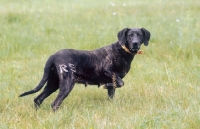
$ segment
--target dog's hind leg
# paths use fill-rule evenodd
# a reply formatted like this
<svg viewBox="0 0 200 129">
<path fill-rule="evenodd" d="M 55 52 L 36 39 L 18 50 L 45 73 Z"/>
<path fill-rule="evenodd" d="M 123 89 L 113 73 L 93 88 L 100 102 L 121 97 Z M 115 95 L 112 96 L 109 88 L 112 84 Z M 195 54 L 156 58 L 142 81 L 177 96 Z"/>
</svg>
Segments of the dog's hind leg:
<svg viewBox="0 0 200 129">
<path fill-rule="evenodd" d="M 63 72 L 60 72 L 58 76 L 59 76 L 59 91 L 58 95 L 52 104 L 51 104 L 53 111 L 56 111 L 60 106 L 63 101 L 69 94 L 73 88 L 75 83 L 75 78 L 74 71 L 73 71 L 69 69 L 64 71 L 60 70 Z"/>
<path fill-rule="evenodd" d="M 57 97 L 51 105 L 54 112 L 55 111 L 60 107 L 60 106 L 63 101 L 69 94 L 73 88 L 74 87 L 74 83 L 72 82 L 68 82 L 68 80 L 62 80 L 64 81 L 60 82 L 61 83 L 60 86 L 59 92 Z"/>
<path fill-rule="evenodd" d="M 45 99 L 59 88 L 59 84 L 58 79 L 57 79 L 53 76 L 51 76 L 48 81 L 42 93 L 39 95 L 34 99 L 34 103 L 36 110 L 37 110 L 40 105 L 41 105 L 44 100 Z"/>
</svg>

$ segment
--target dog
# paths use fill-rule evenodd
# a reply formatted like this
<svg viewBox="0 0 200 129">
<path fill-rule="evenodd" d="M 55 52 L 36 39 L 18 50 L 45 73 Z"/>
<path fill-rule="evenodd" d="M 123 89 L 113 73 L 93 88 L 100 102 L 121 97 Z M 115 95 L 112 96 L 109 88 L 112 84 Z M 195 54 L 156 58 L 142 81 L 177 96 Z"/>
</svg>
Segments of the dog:
<svg viewBox="0 0 200 129">
<path fill-rule="evenodd" d="M 115 93 L 115 88 L 119 88 L 125 85 L 124 84 L 123 80 L 122 80 L 129 71 L 131 66 L 131 63 L 143 43 L 146 47 L 148 45 L 150 38 L 150 32 L 144 28 L 125 28 L 117 33 L 118 41 L 108 46 L 103 47 L 92 51 L 88 51 L 69 49 L 64 49 L 57 52 L 49 57 L 44 68 L 44 73 L 42 78 L 38 85 L 33 89 L 22 94 L 19 97 L 25 96 L 37 92 L 47 83 L 42 93 L 34 99 L 34 102 L 36 109 L 41 105 L 45 98 L 46 98 L 58 89 L 59 89 L 59 93 L 54 101 L 51 105 L 53 111 L 56 111 L 60 106 L 63 100 L 67 97 L 74 87 L 75 83 L 79 83 L 87 85 L 97 85 L 99 86 L 104 85 L 104 88 L 108 90 L 108 94 L 109 98 L 113 98 Z"/>
</svg>

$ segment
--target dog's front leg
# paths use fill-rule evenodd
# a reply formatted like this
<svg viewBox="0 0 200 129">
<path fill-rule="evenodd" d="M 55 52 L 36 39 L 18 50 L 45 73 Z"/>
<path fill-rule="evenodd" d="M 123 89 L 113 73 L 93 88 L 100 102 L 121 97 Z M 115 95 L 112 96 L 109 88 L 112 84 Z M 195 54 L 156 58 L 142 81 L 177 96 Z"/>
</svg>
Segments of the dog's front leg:
<svg viewBox="0 0 200 129">
<path fill-rule="evenodd" d="M 106 83 L 104 87 L 106 90 L 107 88 L 108 93 L 108 97 L 111 98 L 113 98 L 115 94 L 115 88 L 120 87 L 122 87 L 124 84 L 123 80 L 118 76 L 119 75 L 113 72 L 107 71 L 106 71 L 104 72 L 106 76 L 110 78 L 112 81 L 112 83 Z"/>
<path fill-rule="evenodd" d="M 113 72 L 109 71 L 105 71 L 104 74 L 104 75 L 112 80 L 112 85 L 111 85 L 109 82 L 107 86 L 112 86 L 115 88 L 124 86 L 124 82 L 123 81 L 119 76 L 119 75 Z"/>
<path fill-rule="evenodd" d="M 114 88 L 112 83 L 108 83 L 106 84 L 105 84 L 104 88 L 108 90 L 107 91 L 108 97 L 112 99 L 115 95 L 115 86 Z"/>
</svg>

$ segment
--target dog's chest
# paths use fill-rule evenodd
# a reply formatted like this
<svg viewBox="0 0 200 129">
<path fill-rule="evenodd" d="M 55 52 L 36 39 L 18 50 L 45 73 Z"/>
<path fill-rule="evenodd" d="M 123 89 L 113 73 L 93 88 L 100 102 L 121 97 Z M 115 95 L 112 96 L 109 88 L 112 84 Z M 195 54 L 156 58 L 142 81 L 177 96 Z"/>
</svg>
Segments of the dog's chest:
<svg viewBox="0 0 200 129">
<path fill-rule="evenodd" d="M 124 77 L 128 72 L 130 69 L 130 63 L 128 62 L 124 59 L 114 58 L 113 61 L 113 72 L 117 73 L 120 77 Z"/>
</svg>

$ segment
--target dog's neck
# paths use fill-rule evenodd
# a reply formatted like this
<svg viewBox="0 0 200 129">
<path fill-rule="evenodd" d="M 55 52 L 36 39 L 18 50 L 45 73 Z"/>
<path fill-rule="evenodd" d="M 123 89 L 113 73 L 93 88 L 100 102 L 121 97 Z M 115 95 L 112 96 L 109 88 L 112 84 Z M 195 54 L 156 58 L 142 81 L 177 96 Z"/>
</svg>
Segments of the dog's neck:
<svg viewBox="0 0 200 129">
<path fill-rule="evenodd" d="M 129 53 L 129 54 L 134 56 L 134 55 L 138 54 L 142 54 L 145 53 L 141 50 L 137 51 L 137 53 L 132 53 L 125 45 L 121 45 L 119 42 L 119 44 L 125 52 Z"/>
<path fill-rule="evenodd" d="M 122 45 L 120 44 L 123 49 L 128 53 L 132 55 L 136 55 L 130 51 L 125 45 Z"/>
<path fill-rule="evenodd" d="M 124 51 L 134 56 L 135 54 L 136 53 L 132 53 L 125 45 L 122 45 L 119 41 L 119 45 L 124 49 Z"/>
</svg>

